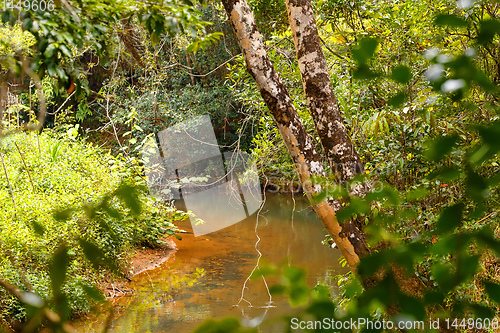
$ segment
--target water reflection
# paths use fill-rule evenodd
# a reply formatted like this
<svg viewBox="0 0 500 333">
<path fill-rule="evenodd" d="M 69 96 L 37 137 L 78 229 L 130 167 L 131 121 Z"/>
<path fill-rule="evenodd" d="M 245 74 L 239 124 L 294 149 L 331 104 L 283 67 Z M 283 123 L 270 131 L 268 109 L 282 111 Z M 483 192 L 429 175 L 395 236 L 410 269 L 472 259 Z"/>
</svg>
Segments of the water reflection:
<svg viewBox="0 0 500 333">
<path fill-rule="evenodd" d="M 183 240 L 176 243 L 179 250 L 166 262 L 157 269 L 144 272 L 135 277 L 130 287 L 136 290 L 134 295 L 123 297 L 116 301 L 117 314 L 113 322 L 111 332 L 190 332 L 206 319 L 211 317 L 234 316 L 250 319 L 266 314 L 266 320 L 260 327 L 263 332 L 277 332 L 282 330 L 284 324 L 267 318 L 275 318 L 293 311 L 282 297 L 272 299 L 272 307 L 268 307 L 270 299 L 264 281 L 260 279 L 248 282 L 243 290 L 243 285 L 257 262 L 258 253 L 254 247 L 259 236 L 260 241 L 257 247 L 262 254 L 262 261 L 282 265 L 292 264 L 305 268 L 308 273 L 308 283 L 312 287 L 318 283 L 325 283 L 334 288 L 331 276 L 346 271 L 338 265 L 339 252 L 320 244 L 325 232 L 315 213 L 308 208 L 306 201 L 301 197 L 293 199 L 289 196 L 279 195 L 267 195 L 267 199 L 258 221 L 255 215 L 237 224 L 211 234 L 196 238 L 191 234 L 184 235 Z M 78 333 L 99 331 L 105 319 L 97 317 L 78 326 Z M 189 221 L 180 226 L 190 231 Z M 266 284 L 271 285 L 276 281 L 268 279 Z"/>
</svg>

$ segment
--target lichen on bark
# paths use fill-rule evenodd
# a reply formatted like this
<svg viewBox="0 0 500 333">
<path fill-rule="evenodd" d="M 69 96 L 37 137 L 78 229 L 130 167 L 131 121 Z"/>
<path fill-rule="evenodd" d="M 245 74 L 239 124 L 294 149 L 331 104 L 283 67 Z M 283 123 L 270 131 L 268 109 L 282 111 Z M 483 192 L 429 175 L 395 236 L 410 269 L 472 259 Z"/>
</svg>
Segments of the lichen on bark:
<svg viewBox="0 0 500 333">
<path fill-rule="evenodd" d="M 283 138 L 287 148 L 293 160 L 302 185 L 307 196 L 320 219 L 353 270 L 359 262 L 359 258 L 350 242 L 342 233 L 342 229 L 336 218 L 335 212 L 331 206 L 325 201 L 317 203 L 313 200 L 313 195 L 322 190 L 317 185 L 313 187 L 310 179 L 312 174 L 317 175 L 324 175 L 324 170 L 321 164 L 321 159 L 314 147 L 312 139 L 308 134 L 298 114 L 286 89 L 282 83 L 270 60 L 258 31 L 250 8 L 245 0 L 223 0 L 222 2 L 235 33 L 246 62 L 247 69 L 255 80 L 262 96 Z"/>
</svg>

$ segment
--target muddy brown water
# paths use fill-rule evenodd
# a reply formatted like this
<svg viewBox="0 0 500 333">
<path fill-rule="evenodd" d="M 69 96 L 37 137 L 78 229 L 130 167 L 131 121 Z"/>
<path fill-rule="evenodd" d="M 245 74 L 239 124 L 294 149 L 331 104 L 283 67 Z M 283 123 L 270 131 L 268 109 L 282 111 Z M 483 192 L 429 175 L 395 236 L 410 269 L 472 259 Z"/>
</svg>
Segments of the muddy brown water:
<svg viewBox="0 0 500 333">
<path fill-rule="evenodd" d="M 158 268 L 144 272 L 136 276 L 127 288 L 135 290 L 132 294 L 114 299 L 115 315 L 109 332 L 191 332 L 206 319 L 230 316 L 240 318 L 245 325 L 258 325 L 261 332 L 282 332 L 289 324 L 282 318 L 286 315 L 292 315 L 296 309 L 291 308 L 284 296 L 269 296 L 266 286 L 274 285 L 278 280 L 272 277 L 248 281 L 247 279 L 256 266 L 259 255 L 256 249 L 263 255 L 258 266 L 274 265 L 283 267 L 290 264 L 304 268 L 307 272 L 307 282 L 312 287 L 319 283 L 330 285 L 332 293 L 336 292 L 333 276 L 347 271 L 339 265 L 339 251 L 320 244 L 326 232 L 315 214 L 301 195 L 267 195 L 265 204 L 258 219 L 256 215 L 220 231 L 196 238 L 191 234 L 184 234 L 182 241 L 176 241 L 178 250 Z M 78 333 L 102 332 L 106 316 L 95 314 L 75 324 Z M 187 231 L 192 229 L 187 221 L 179 226 Z"/>
</svg>

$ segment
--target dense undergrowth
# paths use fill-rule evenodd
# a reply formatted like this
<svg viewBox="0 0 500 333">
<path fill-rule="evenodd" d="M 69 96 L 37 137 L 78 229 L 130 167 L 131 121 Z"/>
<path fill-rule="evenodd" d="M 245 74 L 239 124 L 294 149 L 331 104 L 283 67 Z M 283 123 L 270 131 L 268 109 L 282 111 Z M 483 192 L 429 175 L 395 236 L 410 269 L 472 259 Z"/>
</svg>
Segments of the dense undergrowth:
<svg viewBox="0 0 500 333">
<path fill-rule="evenodd" d="M 0 263 L 0 277 L 4 280 L 47 299 L 53 298 L 49 269 L 53 254 L 63 244 L 68 250 L 68 274 L 63 289 L 69 301 L 69 310 L 74 314 L 87 312 L 94 302 L 84 292 L 84 288 L 110 280 L 112 272 L 93 266 L 84 256 L 80 242 L 84 240 L 91 242 L 100 248 L 109 260 L 116 262 L 122 275 L 128 274 L 126 262 L 134 246 L 158 246 L 162 241 L 162 237 L 173 233 L 177 230 L 171 222 L 180 216 L 175 210 L 159 205 L 150 196 L 141 196 L 142 209 L 131 216 L 125 203 L 110 195 L 120 190 L 124 183 L 140 185 L 142 179 L 133 176 L 133 172 L 120 157 L 114 157 L 95 145 L 75 139 L 71 134 L 57 134 L 51 131 L 44 131 L 40 134 L 20 132 L 2 139 L 0 149 L 2 167 L 1 178 L 0 199 L 3 208 L 0 212 L 0 246 L 3 254 Z M 5 322 L 24 320 L 26 313 L 16 298 L 2 289 L 0 293 L 0 319 Z M 85 215 L 85 207 L 100 206 L 103 211 L 95 211 L 92 216 Z M 84 208 L 69 215 L 66 207 L 80 207 Z"/>
<path fill-rule="evenodd" d="M 396 259 L 409 264 L 429 290 L 439 290 L 438 304 L 427 309 L 431 315 L 442 314 L 467 301 L 498 311 L 497 300 L 487 298 L 484 282 L 500 282 L 499 249 L 485 248 L 481 242 L 498 246 L 500 194 L 498 179 L 500 168 L 498 150 L 485 158 L 478 158 L 479 151 L 498 148 L 500 53 L 498 46 L 500 31 L 500 5 L 494 1 L 325 0 L 313 2 L 334 91 L 350 136 L 364 164 L 367 178 L 382 192 L 363 201 L 342 194 L 345 206 L 338 219 L 353 217 L 364 227 L 376 262 L 386 263 Z M 297 188 L 296 172 L 279 132 L 267 110 L 240 54 L 222 8 L 215 3 L 199 9 L 203 19 L 215 23 L 207 29 L 226 33 L 221 41 L 194 54 L 187 51 L 192 37 L 162 35 L 158 44 L 148 38 L 152 25 L 140 29 L 142 17 L 131 20 L 143 42 L 143 58 L 141 67 L 116 33 L 103 37 L 102 26 L 93 26 L 94 40 L 106 40 L 106 48 L 87 43 L 86 32 L 76 30 L 75 35 L 86 42 L 72 43 L 47 33 L 48 39 L 59 40 L 50 51 L 36 53 L 35 61 L 46 56 L 46 62 L 57 67 L 42 81 L 51 114 L 45 125 L 53 130 L 40 134 L 20 133 L 1 139 L 1 150 L 8 176 L 0 169 L 2 212 L 0 247 L 8 255 L 1 258 L 0 276 L 19 286 L 32 285 L 34 291 L 49 300 L 52 296 L 48 270 L 54 253 L 62 243 L 67 244 L 70 263 L 65 288 L 73 311 L 86 311 L 91 304 L 81 287 L 106 279 L 109 273 L 94 269 L 82 253 L 80 238 L 94 241 L 110 259 L 123 263 L 128 249 L 137 244 L 155 245 L 161 235 L 174 229 L 168 221 L 176 218 L 177 213 L 157 207 L 153 199 L 144 197 L 141 215 L 129 215 L 129 208 L 112 195 L 125 180 L 131 185 L 143 184 L 135 161 L 144 139 L 171 125 L 197 115 L 210 114 L 220 146 L 238 146 L 253 154 L 269 190 L 287 192 Z M 307 108 L 284 2 L 252 0 L 251 4 L 271 58 L 319 152 L 322 148 Z M 343 292 L 335 304 L 320 286 L 310 294 L 303 278 L 305 273 L 295 268 L 284 268 L 283 285 L 276 288 L 304 305 L 309 314 L 322 315 L 358 310 L 356 302 L 364 297 L 372 308 L 364 314 L 379 318 L 388 317 L 385 288 L 397 284 L 393 278 L 377 289 L 381 295 L 368 298 L 353 275 L 338 277 Z M 6 109 L 7 116 L 21 122 L 19 109 L 41 109 L 29 77 L 16 78 L 18 103 Z M 0 34 L 19 41 L 17 48 L 28 52 L 33 42 L 28 32 L 20 34 L 21 24 L 6 24 Z M 71 206 L 81 207 L 88 201 L 103 208 L 89 219 L 84 210 L 76 210 L 70 219 L 54 220 L 53 211 Z M 24 311 L 13 297 L 2 290 L 1 316 L 23 319 Z M 92 145 L 75 140 L 79 135 L 110 148 L 115 157 Z M 49 55 L 66 44 L 78 52 L 68 55 L 61 51 L 54 65 Z M 81 83 L 75 97 L 66 87 L 71 74 Z M 470 246 L 453 247 L 461 236 L 470 241 Z M 460 283 L 441 289 L 455 274 Z M 0 55 L 14 52 L 14 47 L 0 50 Z M 104 20 L 110 31 L 114 31 L 113 21 Z M 215 330 L 217 324 L 211 321 L 206 328 Z M 391 269 L 373 264 L 370 269 Z M 113 60 L 105 62 L 104 51 Z M 407 304 L 419 302 L 406 297 Z M 440 148 L 433 143 L 444 139 Z M 383 254 L 385 248 L 397 249 Z M 100 19 L 109 18 L 99 11 Z M 472 314 L 469 307 L 462 315 Z M 34 31 L 28 23 L 23 28 Z"/>
</svg>

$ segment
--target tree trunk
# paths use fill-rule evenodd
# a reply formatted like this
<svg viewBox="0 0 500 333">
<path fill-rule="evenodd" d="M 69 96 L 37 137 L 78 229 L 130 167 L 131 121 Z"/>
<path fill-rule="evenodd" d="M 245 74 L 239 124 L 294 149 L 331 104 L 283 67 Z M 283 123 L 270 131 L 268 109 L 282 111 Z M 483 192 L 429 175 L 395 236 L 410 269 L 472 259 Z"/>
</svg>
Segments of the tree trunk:
<svg viewBox="0 0 500 333">
<path fill-rule="evenodd" d="M 143 43 L 143 39 L 138 32 L 136 32 L 137 27 L 135 27 L 126 19 L 122 19 L 122 31 L 117 32 L 124 45 L 127 50 L 133 58 L 140 66 L 144 68 L 145 66 L 143 59 L 144 59 L 146 52 L 146 48 Z"/>
<path fill-rule="evenodd" d="M 341 112 L 334 95 L 326 60 L 321 45 L 321 40 L 319 36 L 313 11 L 310 0 L 286 0 L 287 10 L 301 74 L 303 87 L 308 105 L 320 140 L 332 171 L 337 175 L 340 182 L 345 183 L 352 179 L 357 174 L 364 172 L 364 167 L 354 147 L 346 130 Z M 355 248 L 358 255 L 364 255 L 369 251 L 364 241 L 365 237 L 361 230 L 351 220 L 342 225 L 343 231 Z M 352 195 L 361 196 L 366 195 L 366 188 L 363 183 L 353 184 L 350 190 Z M 337 201 L 334 205 L 338 210 L 341 205 Z"/>
<path fill-rule="evenodd" d="M 357 174 L 364 172 L 364 167 L 347 133 L 340 110 L 334 95 L 326 60 L 322 49 L 314 15 L 310 0 L 286 0 L 291 29 L 293 36 L 306 99 L 321 142 L 333 172 L 339 173 L 341 181 L 346 181 L 351 179 Z"/>
<path fill-rule="evenodd" d="M 306 131 L 287 91 L 275 70 L 265 49 L 264 44 L 258 31 L 250 8 L 245 0 L 222 0 L 223 4 L 235 33 L 246 62 L 247 69 L 255 80 L 262 96 L 283 138 L 287 148 L 293 160 L 303 188 L 315 211 L 351 267 L 354 270 L 359 260 L 353 246 L 343 234 L 333 209 L 327 202 L 315 203 L 312 196 L 321 191 L 321 187 L 317 185 L 313 187 L 310 179 L 311 175 L 324 175 L 324 171 L 320 161 L 320 156 L 315 150 L 313 141 Z"/>
</svg>

